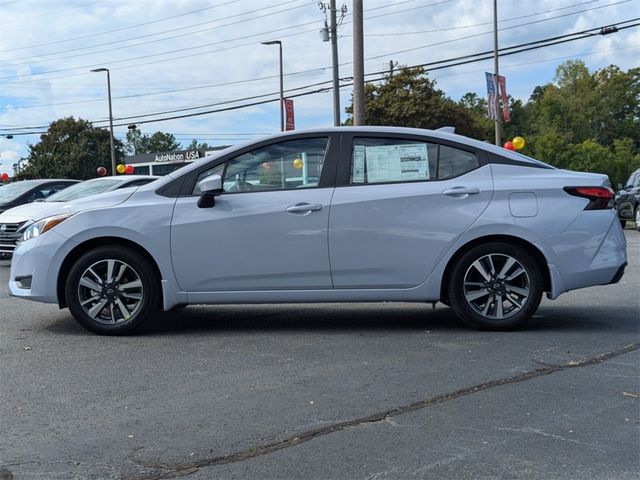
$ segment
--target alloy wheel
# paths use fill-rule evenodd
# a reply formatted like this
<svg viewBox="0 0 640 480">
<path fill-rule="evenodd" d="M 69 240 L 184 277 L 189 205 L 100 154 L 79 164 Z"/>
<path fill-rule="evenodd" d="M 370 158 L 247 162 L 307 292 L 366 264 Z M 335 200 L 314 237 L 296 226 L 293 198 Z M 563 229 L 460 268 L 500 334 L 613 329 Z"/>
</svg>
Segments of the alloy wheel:
<svg viewBox="0 0 640 480">
<path fill-rule="evenodd" d="M 530 295 L 530 281 L 527 271 L 517 259 L 505 254 L 489 254 L 481 257 L 472 263 L 465 273 L 463 286 L 465 299 L 474 311 L 486 318 L 494 320 L 502 320 L 514 316 L 523 309 Z"/>
<path fill-rule="evenodd" d="M 132 266 L 121 260 L 111 259 L 104 259 L 94 263 L 85 270 L 81 276 L 78 286 L 78 297 L 80 305 L 87 315 L 99 323 L 112 325 L 126 322 L 136 315 L 142 306 L 144 295 L 143 285 L 140 276 Z"/>
</svg>

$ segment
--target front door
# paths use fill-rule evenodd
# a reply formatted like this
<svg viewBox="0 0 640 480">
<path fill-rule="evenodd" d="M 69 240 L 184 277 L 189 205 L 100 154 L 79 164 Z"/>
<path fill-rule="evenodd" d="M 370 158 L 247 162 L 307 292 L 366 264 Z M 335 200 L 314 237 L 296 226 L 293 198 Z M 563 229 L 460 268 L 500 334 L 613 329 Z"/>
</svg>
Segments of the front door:
<svg viewBox="0 0 640 480">
<path fill-rule="evenodd" d="M 200 292 L 331 288 L 327 238 L 329 210 L 333 187 L 321 185 L 321 177 L 329 144 L 327 137 L 297 139 L 271 144 L 242 154 L 200 174 L 200 179 L 209 174 L 218 173 L 223 177 L 224 193 L 216 198 L 213 208 L 199 208 L 197 204 L 199 191 L 195 190 L 193 196 L 179 198 L 176 203 L 171 226 L 171 246 L 173 265 L 180 288 L 189 292 Z"/>
</svg>

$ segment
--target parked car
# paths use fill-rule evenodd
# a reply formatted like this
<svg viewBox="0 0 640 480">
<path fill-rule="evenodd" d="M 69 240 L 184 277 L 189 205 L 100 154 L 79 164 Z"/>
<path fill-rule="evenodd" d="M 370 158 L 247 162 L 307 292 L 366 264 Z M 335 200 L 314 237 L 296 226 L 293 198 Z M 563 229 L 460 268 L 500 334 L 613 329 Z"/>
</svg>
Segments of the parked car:
<svg viewBox="0 0 640 480">
<path fill-rule="evenodd" d="M 627 221 L 635 221 L 636 229 L 640 232 L 640 168 L 631 174 L 624 187 L 622 185 L 618 185 L 619 190 L 615 197 L 615 203 L 620 223 L 624 227 Z"/>
<path fill-rule="evenodd" d="M 8 184 L 0 189 L 0 214 L 8 210 L 17 206 L 33 202 L 39 199 L 44 199 L 70 186 L 79 182 L 79 180 L 59 179 L 42 179 L 40 180 L 28 180 L 16 182 Z M 18 227 L 11 224 L 4 224 L 0 222 L 0 250 L 6 244 L 14 239 Z M 4 258 L 6 255 L 0 252 L 0 258 Z"/>
<path fill-rule="evenodd" d="M 126 176 L 118 176 L 97 178 L 74 184 L 45 198 L 35 200 L 34 202 L 9 209 L 0 214 L 0 230 L 4 227 L 4 232 L 0 231 L 0 254 L 6 258 L 10 257 L 21 234 L 31 223 L 45 217 L 52 207 L 52 203 L 66 202 L 118 189 L 143 185 L 156 180 L 158 176 L 138 175 L 128 175 Z"/>
<path fill-rule="evenodd" d="M 0 194 L 0 213 L 17 206 L 32 202 L 38 199 L 44 199 L 74 184 L 79 182 L 79 180 L 62 179 L 42 179 L 38 180 L 26 180 L 7 184 L 2 190 Z"/>
<path fill-rule="evenodd" d="M 133 192 L 119 191 L 67 204 L 25 229 L 11 265 L 9 288 L 12 296 L 65 306 L 84 327 L 100 334 L 123 334 L 151 318 L 156 308 L 170 309 L 188 304 L 387 301 L 436 302 L 450 304 L 463 321 L 476 328 L 508 330 L 524 324 L 537 309 L 544 291 L 551 300 L 568 290 L 620 281 L 627 263 L 625 238 L 613 208 L 613 193 L 606 175 L 561 170 L 505 149 L 450 133 L 417 129 L 380 127 L 345 127 L 332 129 L 290 132 L 228 149 L 187 166 Z"/>
</svg>

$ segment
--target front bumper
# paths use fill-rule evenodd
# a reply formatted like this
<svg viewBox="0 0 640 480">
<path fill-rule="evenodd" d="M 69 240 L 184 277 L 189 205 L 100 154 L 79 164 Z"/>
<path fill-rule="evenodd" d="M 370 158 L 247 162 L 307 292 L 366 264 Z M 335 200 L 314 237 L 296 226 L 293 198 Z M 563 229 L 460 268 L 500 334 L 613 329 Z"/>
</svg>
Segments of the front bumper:
<svg viewBox="0 0 640 480">
<path fill-rule="evenodd" d="M 75 245 L 73 241 L 59 234 L 54 229 L 42 235 L 18 245 L 13 254 L 9 282 L 9 292 L 11 296 L 47 303 L 58 303 L 57 292 L 57 284 L 58 276 L 63 260 Z M 24 288 L 28 285 L 23 279 L 31 278 L 30 288 Z"/>
</svg>

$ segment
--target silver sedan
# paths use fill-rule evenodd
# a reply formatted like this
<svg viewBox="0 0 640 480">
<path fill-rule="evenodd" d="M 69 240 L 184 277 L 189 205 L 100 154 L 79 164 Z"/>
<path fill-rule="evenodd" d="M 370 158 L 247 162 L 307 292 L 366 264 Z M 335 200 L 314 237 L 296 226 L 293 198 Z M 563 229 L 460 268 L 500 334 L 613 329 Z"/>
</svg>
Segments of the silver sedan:
<svg viewBox="0 0 640 480">
<path fill-rule="evenodd" d="M 14 253 L 9 284 L 12 296 L 66 306 L 83 326 L 100 334 L 124 334 L 153 317 L 154 310 L 193 304 L 304 302 L 442 302 L 451 306 L 463 321 L 476 328 L 503 330 L 519 327 L 535 313 L 544 292 L 551 300 L 568 290 L 619 281 L 626 265 L 626 241 L 613 207 L 613 193 L 606 175 L 560 170 L 519 154 L 451 133 L 414 129 L 373 127 L 343 128 L 286 133 L 235 147 L 198 161 L 138 190 L 107 193 L 92 200 L 71 202 L 29 226 Z"/>
</svg>

